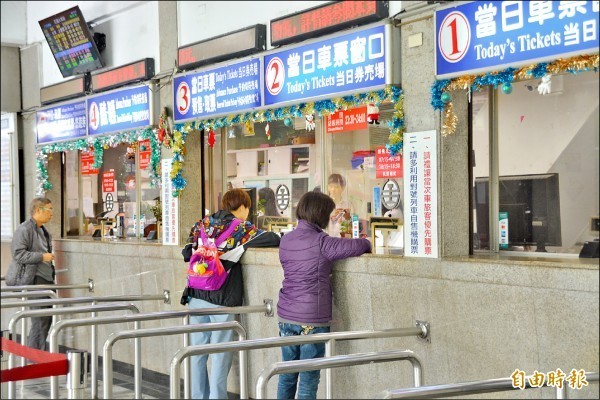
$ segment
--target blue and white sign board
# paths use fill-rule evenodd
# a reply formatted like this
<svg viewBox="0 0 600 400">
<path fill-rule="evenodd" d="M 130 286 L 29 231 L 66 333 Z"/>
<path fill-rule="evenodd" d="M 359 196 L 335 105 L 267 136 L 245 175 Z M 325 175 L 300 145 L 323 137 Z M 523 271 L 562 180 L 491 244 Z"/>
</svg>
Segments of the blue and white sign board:
<svg viewBox="0 0 600 400">
<path fill-rule="evenodd" d="M 148 84 L 136 87 L 121 89 L 88 98 L 87 102 L 88 116 L 88 131 L 89 135 L 98 135 L 113 132 L 117 132 L 131 130 L 146 127 L 153 124 L 154 117 L 153 95 Z"/>
<path fill-rule="evenodd" d="M 174 83 L 174 121 L 179 122 L 191 119 L 213 117 L 251 109 L 261 105 L 261 71 L 260 58 L 253 58 L 217 68 L 208 69 L 175 77 Z"/>
<path fill-rule="evenodd" d="M 391 26 L 388 24 L 355 31 L 328 39 L 316 41 L 266 55 L 264 60 L 265 94 L 264 106 L 296 102 L 303 99 L 314 99 L 318 97 L 326 97 L 375 89 L 391 82 Z"/>
<path fill-rule="evenodd" d="M 598 52 L 599 46 L 599 1 L 476 1 L 439 10 L 435 14 L 436 38 L 436 74 L 438 78 L 446 78 L 519 66 L 583 54 Z"/>
<path fill-rule="evenodd" d="M 425 257 L 438 258 L 438 219 L 437 206 L 438 202 L 437 187 L 437 135 L 436 130 L 410 133 L 404 133 L 403 165 L 405 206 L 404 211 L 404 221 L 405 225 L 404 238 L 404 255 L 411 257 Z"/>
<path fill-rule="evenodd" d="M 38 144 L 48 143 L 65 140 L 81 138 L 87 136 L 86 111 L 86 104 L 85 100 L 81 100 L 74 102 L 66 103 L 37 111 L 36 114 L 37 140 Z"/>
</svg>

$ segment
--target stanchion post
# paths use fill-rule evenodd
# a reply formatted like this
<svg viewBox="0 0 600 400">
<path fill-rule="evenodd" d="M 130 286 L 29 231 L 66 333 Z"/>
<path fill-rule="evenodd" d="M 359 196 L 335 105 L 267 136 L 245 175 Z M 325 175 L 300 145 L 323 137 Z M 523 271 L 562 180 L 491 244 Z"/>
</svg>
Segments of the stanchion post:
<svg viewBox="0 0 600 400">
<path fill-rule="evenodd" d="M 8 355 L 5 356 L 5 352 L 1 350 L 0 349 L 1 365 L 1 370 L 3 371 L 7 369 L 8 365 Z M 3 399 L 7 399 L 8 397 L 8 384 L 6 383 L 2 383 L 1 386 L 1 398 Z M 10 340 L 12 339 L 8 330 L 2 330 L 1 332 L 2 338 Z"/>
<path fill-rule="evenodd" d="M 85 391 L 87 384 L 88 353 L 85 351 L 73 350 L 75 351 L 67 351 L 67 358 L 69 366 L 69 370 L 67 376 L 68 399 L 79 399 L 84 398 Z"/>
</svg>

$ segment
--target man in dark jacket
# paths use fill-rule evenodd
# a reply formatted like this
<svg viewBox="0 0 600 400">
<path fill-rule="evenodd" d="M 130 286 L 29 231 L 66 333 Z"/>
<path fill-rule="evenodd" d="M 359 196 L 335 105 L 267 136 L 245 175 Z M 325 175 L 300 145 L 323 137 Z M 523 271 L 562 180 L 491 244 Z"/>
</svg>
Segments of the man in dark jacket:
<svg viewBox="0 0 600 400">
<path fill-rule="evenodd" d="M 278 247 L 281 238 L 276 233 L 259 230 L 247 219 L 251 205 L 251 200 L 247 192 L 241 189 L 232 189 L 224 194 L 222 201 L 222 210 L 196 223 L 192 229 L 190 241 L 197 247 L 200 229 L 204 229 L 208 238 L 216 238 L 233 223 L 241 222 L 233 231 L 229 238 L 223 242 L 219 248 L 219 258 L 229 275 L 222 287 L 217 290 L 203 290 L 186 287 L 180 304 L 189 304 L 189 309 L 242 306 L 243 302 L 243 277 L 240 260 L 246 247 Z M 208 355 L 196 356 L 191 357 L 192 377 L 192 399 L 227 399 L 227 377 L 231 366 L 233 353 L 227 352 L 211 355 L 211 371 L 209 379 L 207 368 Z M 233 330 L 191 333 L 191 345 L 227 342 L 233 340 Z M 191 324 L 234 321 L 234 314 L 193 316 L 189 319 Z"/>
<path fill-rule="evenodd" d="M 19 285 L 47 285 L 54 284 L 55 273 L 53 264 L 54 256 L 52 252 L 52 239 L 44 225 L 52 219 L 53 213 L 53 205 L 49 199 L 40 197 L 32 200 L 30 206 L 30 212 L 31 218 L 20 225 L 14 233 L 11 249 L 12 253 L 12 258 L 6 278 L 6 284 L 12 286 Z M 31 318 L 32 323 L 27 343 L 28 347 L 43 350 L 47 350 L 46 338 L 52 321 L 52 316 Z"/>
<path fill-rule="evenodd" d="M 284 276 L 277 306 L 280 336 L 302 335 L 329 332 L 332 316 L 332 299 L 331 274 L 334 261 L 360 255 L 371 251 L 371 243 L 366 239 L 350 239 L 331 237 L 323 231 L 328 225 L 331 213 L 335 208 L 335 201 L 323 193 L 309 192 L 302 196 L 297 207 L 298 224 L 295 230 L 287 234 L 281 239 L 279 255 L 284 272 Z M 298 374 L 280 374 L 277 399 L 293 399 L 298 388 L 298 398 L 316 398 L 320 374 L 320 370 L 303 372 Z M 316 358 L 323 357 L 325 349 L 324 343 L 282 347 L 283 361 Z"/>
</svg>

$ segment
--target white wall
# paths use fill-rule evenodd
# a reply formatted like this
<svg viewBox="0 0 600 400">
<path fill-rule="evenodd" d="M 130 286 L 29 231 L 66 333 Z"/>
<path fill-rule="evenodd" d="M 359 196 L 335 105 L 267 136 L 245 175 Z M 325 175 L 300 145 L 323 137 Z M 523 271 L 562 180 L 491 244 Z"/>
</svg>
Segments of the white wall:
<svg viewBox="0 0 600 400">
<path fill-rule="evenodd" d="M 46 86 L 58 83 L 69 78 L 63 78 L 40 28 L 38 21 L 77 5 L 79 6 L 87 22 L 92 24 L 95 31 L 106 34 L 106 49 L 102 54 L 107 70 L 116 67 L 148 57 L 155 59 L 155 65 L 159 65 L 158 8 L 158 1 L 88 1 L 84 2 L 70 1 L 43 1 L 37 2 L 27 1 L 27 43 L 32 44 L 37 42 L 42 43 L 42 63 L 43 67 L 41 85 Z"/>
<path fill-rule="evenodd" d="M 19 46 L 27 44 L 26 1 L 2 1 L 1 3 L 1 39 L 2 45 L 8 45 Z"/>
<path fill-rule="evenodd" d="M 242 1 L 178 1 L 178 21 L 179 47 L 257 24 L 265 24 L 267 28 L 267 49 L 270 49 L 270 20 L 320 5 L 330 1 L 254 1 L 250 2 Z M 393 15 L 400 11 L 400 1 L 389 1 L 389 16 Z"/>
<path fill-rule="evenodd" d="M 42 70 L 41 86 L 47 86 L 66 80 L 61 74 L 42 33 L 38 21 L 65 10 L 75 5 L 79 6 L 87 22 L 92 23 L 95 31 L 106 34 L 107 47 L 102 56 L 108 69 L 116 67 L 148 57 L 154 58 L 155 65 L 159 66 L 158 1 L 88 1 L 82 2 L 70 1 L 2 1 L 2 42 L 13 42 L 18 45 L 42 43 Z M 184 1 L 178 3 L 178 22 L 177 26 L 179 46 L 185 45 L 230 32 L 259 23 L 267 25 L 267 35 L 270 39 L 269 20 L 329 2 L 327 1 L 282 1 L 278 2 L 262 1 L 254 2 L 232 1 Z M 400 11 L 401 1 L 389 1 L 390 16 Z"/>
</svg>

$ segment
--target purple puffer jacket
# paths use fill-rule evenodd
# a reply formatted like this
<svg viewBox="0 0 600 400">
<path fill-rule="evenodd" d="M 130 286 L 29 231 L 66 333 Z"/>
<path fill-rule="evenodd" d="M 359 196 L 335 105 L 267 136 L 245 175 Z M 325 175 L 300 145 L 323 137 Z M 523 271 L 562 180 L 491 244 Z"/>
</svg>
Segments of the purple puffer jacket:
<svg viewBox="0 0 600 400">
<path fill-rule="evenodd" d="M 358 256 L 371 251 L 371 243 L 366 239 L 351 239 L 331 237 L 316 225 L 300 219 L 295 230 L 283 236 L 280 243 L 279 257 L 284 271 L 284 279 L 280 290 L 277 308 L 278 316 L 288 321 L 305 324 L 316 323 L 325 324 L 330 322 L 332 318 L 332 290 L 330 276 L 334 261 L 354 256 Z"/>
</svg>

